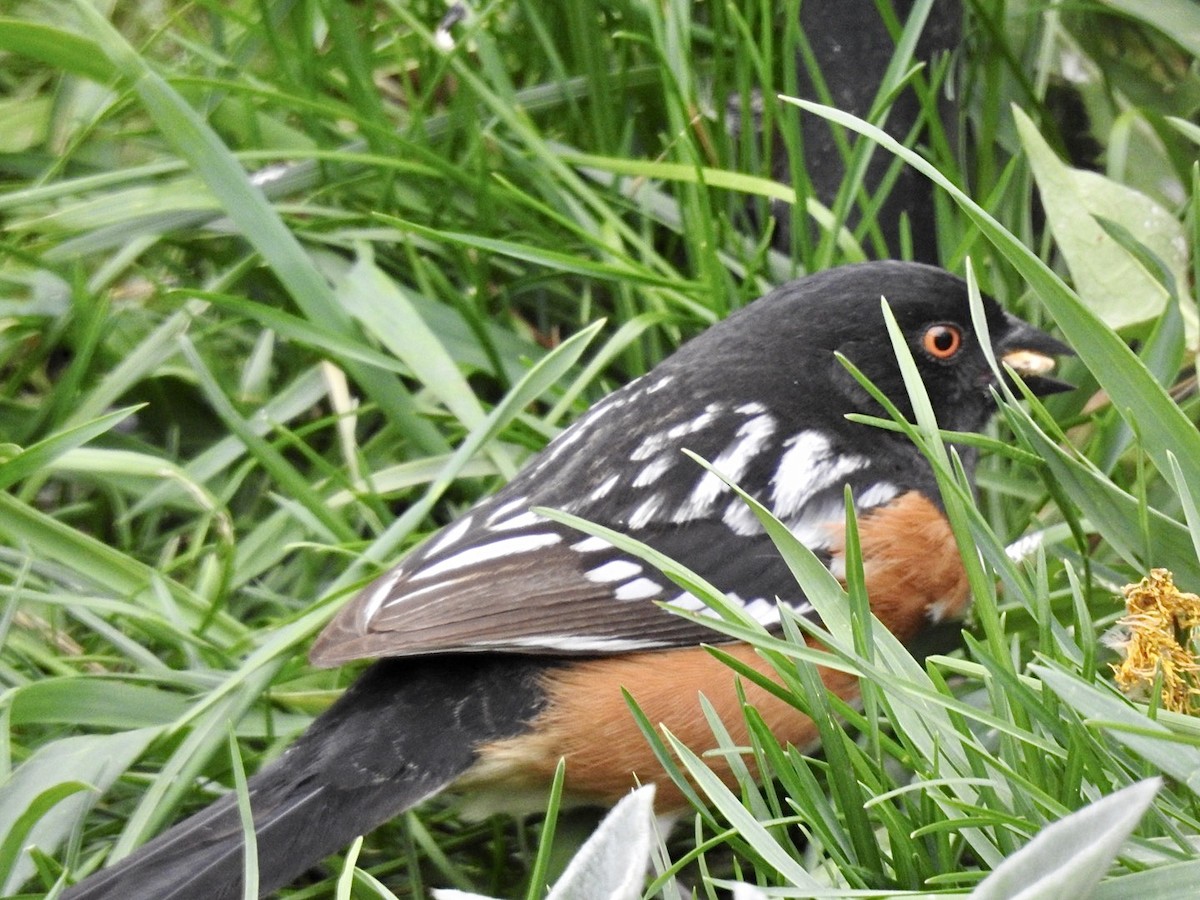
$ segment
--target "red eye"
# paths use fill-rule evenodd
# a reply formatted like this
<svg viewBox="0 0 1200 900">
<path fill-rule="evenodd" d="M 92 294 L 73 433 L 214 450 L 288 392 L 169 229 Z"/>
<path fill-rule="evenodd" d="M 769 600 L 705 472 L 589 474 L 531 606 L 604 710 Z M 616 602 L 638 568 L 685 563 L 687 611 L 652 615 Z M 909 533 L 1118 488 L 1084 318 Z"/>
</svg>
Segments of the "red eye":
<svg viewBox="0 0 1200 900">
<path fill-rule="evenodd" d="M 933 358 L 939 360 L 948 360 L 958 353 L 962 345 L 962 332 L 957 326 L 946 324 L 931 325 L 925 332 L 922 341 L 923 349 Z"/>
</svg>

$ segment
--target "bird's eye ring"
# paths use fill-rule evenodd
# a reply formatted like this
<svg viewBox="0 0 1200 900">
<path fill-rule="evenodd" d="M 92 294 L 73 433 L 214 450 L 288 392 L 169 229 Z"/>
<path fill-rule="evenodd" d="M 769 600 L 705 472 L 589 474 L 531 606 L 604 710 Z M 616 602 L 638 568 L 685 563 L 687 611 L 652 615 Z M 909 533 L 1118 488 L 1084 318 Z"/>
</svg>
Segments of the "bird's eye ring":
<svg viewBox="0 0 1200 900">
<path fill-rule="evenodd" d="M 945 323 L 928 326 L 922 338 L 922 346 L 925 352 L 935 360 L 944 361 L 951 359 L 962 349 L 962 330 L 957 326 Z"/>
</svg>

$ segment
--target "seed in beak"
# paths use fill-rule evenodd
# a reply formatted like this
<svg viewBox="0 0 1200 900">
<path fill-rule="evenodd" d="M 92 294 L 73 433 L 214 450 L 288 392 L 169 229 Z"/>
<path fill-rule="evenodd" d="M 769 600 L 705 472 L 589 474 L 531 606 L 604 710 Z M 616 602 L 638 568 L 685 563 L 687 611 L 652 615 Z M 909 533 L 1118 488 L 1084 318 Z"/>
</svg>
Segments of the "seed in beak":
<svg viewBox="0 0 1200 900">
<path fill-rule="evenodd" d="M 1047 374 L 1054 369 L 1056 362 L 1053 357 L 1031 350 L 1018 349 L 1005 354 L 1001 359 L 1022 376 L 1038 376 Z"/>
</svg>

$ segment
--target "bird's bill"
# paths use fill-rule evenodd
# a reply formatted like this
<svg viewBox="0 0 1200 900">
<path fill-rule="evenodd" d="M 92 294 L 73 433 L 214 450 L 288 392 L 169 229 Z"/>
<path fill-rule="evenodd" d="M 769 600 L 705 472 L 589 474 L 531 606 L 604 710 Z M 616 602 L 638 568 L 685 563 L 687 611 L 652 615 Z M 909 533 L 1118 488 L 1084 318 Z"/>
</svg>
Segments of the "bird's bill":
<svg viewBox="0 0 1200 900">
<path fill-rule="evenodd" d="M 1056 356 L 1075 355 L 1070 347 L 1042 331 L 1015 317 L 1009 316 L 1010 328 L 996 348 L 1000 360 L 1020 375 L 1028 388 L 1038 396 L 1042 396 L 1072 390 L 1075 386 L 1069 383 L 1049 376 L 1056 366 Z"/>
</svg>

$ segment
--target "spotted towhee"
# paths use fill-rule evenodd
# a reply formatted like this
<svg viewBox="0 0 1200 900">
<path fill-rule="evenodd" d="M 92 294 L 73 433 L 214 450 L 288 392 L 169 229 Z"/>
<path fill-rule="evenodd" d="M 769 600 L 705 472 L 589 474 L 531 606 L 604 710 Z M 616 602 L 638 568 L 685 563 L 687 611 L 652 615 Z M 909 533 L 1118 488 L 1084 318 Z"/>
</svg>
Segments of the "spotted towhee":
<svg viewBox="0 0 1200 900">
<path fill-rule="evenodd" d="M 721 715 L 737 744 L 749 743 L 733 672 L 698 646 L 717 634 L 671 610 L 705 611 L 701 602 L 603 539 L 576 532 L 532 510 L 557 508 L 624 532 L 688 566 L 769 627 L 778 623 L 778 602 L 811 615 L 811 610 L 759 522 L 723 482 L 680 452 L 690 448 L 768 507 L 799 539 L 839 570 L 844 487 L 855 496 L 868 592 L 874 614 L 903 641 L 914 641 L 925 627 L 962 613 L 969 597 L 966 581 L 928 462 L 903 435 L 847 421 L 850 412 L 879 413 L 877 405 L 834 357 L 843 353 L 905 412 L 912 410 L 886 330 L 880 299 L 885 296 L 907 339 L 942 428 L 978 431 L 991 416 L 993 376 L 972 326 L 965 283 L 941 269 L 881 261 L 834 269 L 784 285 L 699 336 L 647 374 L 605 398 L 557 438 L 497 495 L 479 504 L 370 585 L 336 616 L 312 648 L 312 662 L 324 666 L 382 657 L 286 751 L 250 781 L 262 891 L 278 888 L 353 838 L 447 787 L 512 806 L 543 793 L 560 758 L 566 759 L 566 793 L 577 801 L 611 803 L 637 782 L 657 782 L 660 809 L 683 805 L 631 717 L 621 690 L 628 689 L 648 717 L 699 751 L 715 744 L 697 698 L 702 693 Z M 235 797 L 230 795 L 65 893 L 71 899 L 240 898 L 244 839 Z M 1041 395 L 1066 387 L 1045 374 L 1067 347 L 984 299 L 993 348 Z M 747 683 L 745 693 L 781 741 L 813 749 L 815 726 L 779 697 Z M 774 673 L 748 646 L 732 644 L 725 651 L 769 675 Z M 826 687 L 850 698 L 858 691 L 851 677 L 826 671 Z M 728 763 L 716 756 L 712 766 L 728 779 Z"/>
</svg>

